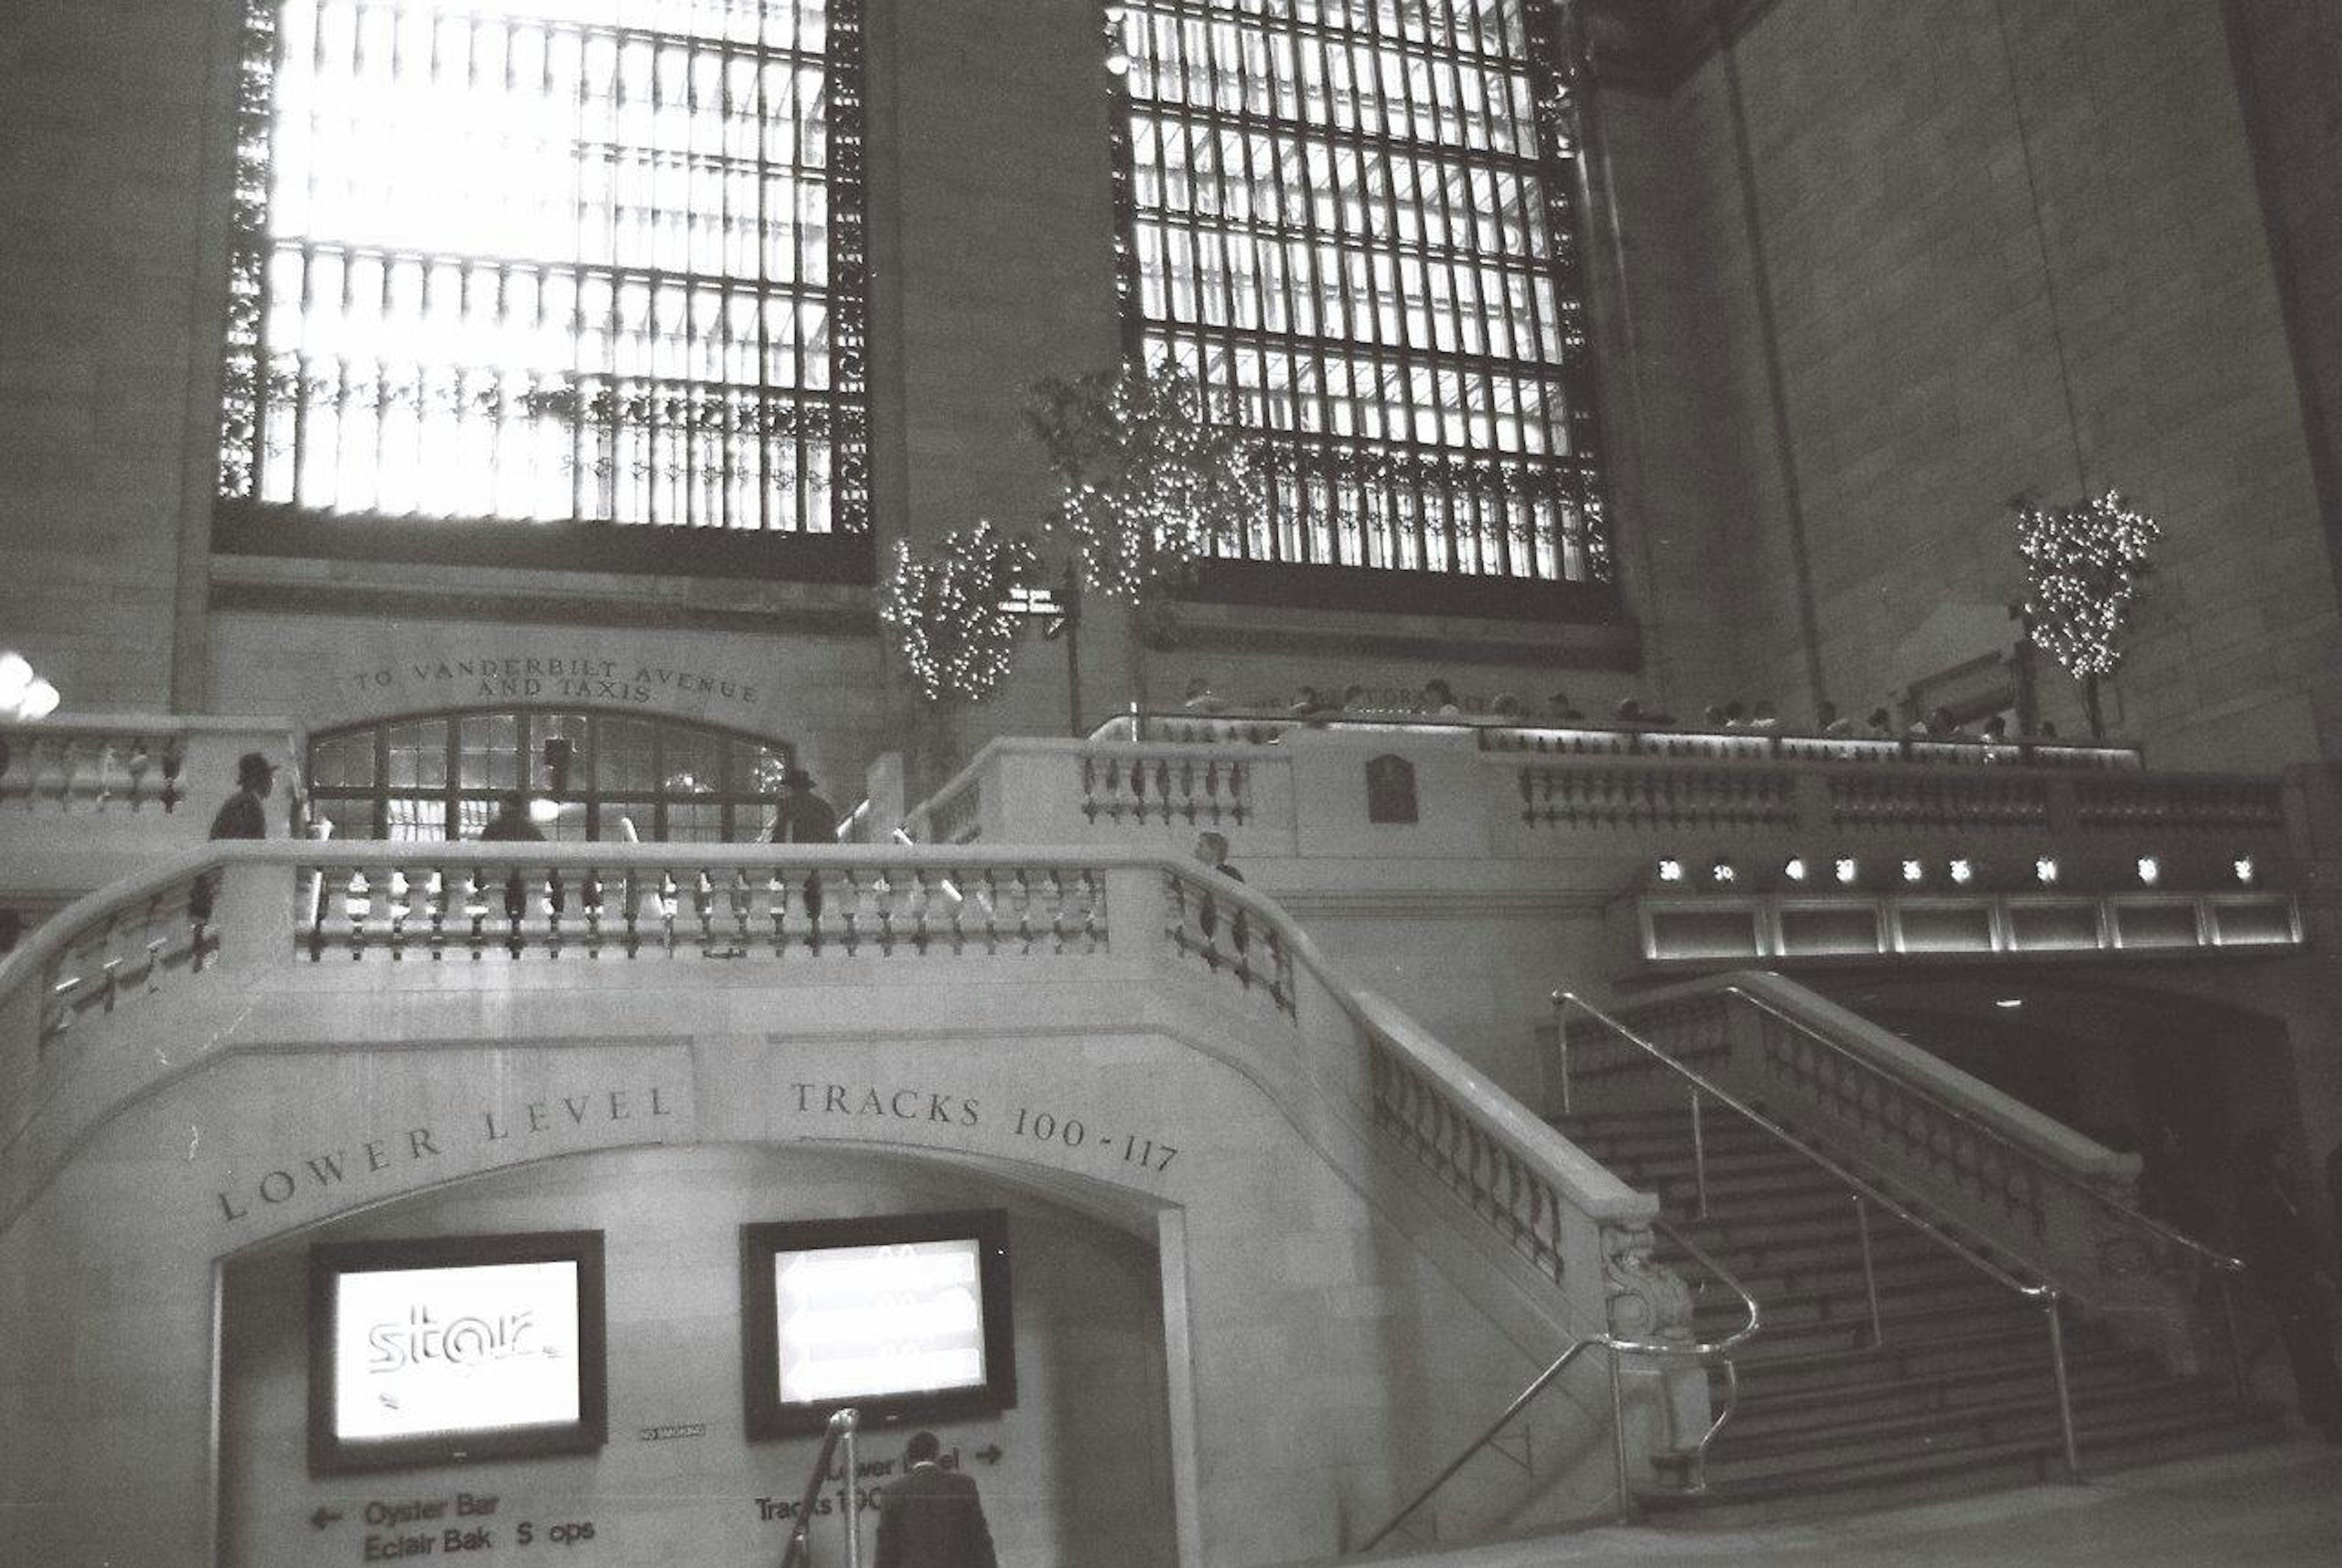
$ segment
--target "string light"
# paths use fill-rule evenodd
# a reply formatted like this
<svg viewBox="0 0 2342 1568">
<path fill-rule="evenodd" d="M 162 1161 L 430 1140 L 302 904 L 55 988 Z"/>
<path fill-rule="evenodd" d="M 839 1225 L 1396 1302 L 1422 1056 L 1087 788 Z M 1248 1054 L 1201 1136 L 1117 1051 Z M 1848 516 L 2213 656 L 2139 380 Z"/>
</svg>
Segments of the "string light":
<svg viewBox="0 0 2342 1568">
<path fill-rule="evenodd" d="M 1038 554 L 1025 538 L 1000 534 L 989 521 L 979 521 L 972 529 L 946 535 L 933 559 L 915 558 L 906 542 L 896 542 L 895 564 L 881 594 L 880 618 L 893 634 L 895 648 L 927 702 L 981 702 L 997 689 L 1008 674 L 1020 615 L 1008 606 L 1039 570 Z"/>
<path fill-rule="evenodd" d="M 1028 420 L 1060 482 L 1056 515 L 1046 526 L 1071 536 L 1083 582 L 1109 597 L 1134 604 L 1145 604 L 1266 514 L 1266 491 L 1251 449 L 1229 423 L 1216 421 L 1202 385 L 1167 357 L 1150 370 L 1135 362 L 1071 382 L 1052 378 L 1036 385 Z"/>
<path fill-rule="evenodd" d="M 2046 506 L 2027 498 L 2013 504 L 2027 581 L 2024 607 L 2031 640 L 2079 681 L 2111 674 L 2121 659 L 2118 644 L 2140 577 L 2149 570 L 2148 553 L 2162 535 L 2158 524 L 2111 489 L 2072 506 Z"/>
</svg>

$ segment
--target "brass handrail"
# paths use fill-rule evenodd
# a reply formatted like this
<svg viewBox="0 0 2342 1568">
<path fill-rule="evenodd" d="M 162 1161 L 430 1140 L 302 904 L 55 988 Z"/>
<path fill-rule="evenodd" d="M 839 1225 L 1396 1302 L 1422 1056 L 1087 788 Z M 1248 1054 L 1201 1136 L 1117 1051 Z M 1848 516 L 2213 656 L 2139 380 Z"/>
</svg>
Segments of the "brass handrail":
<svg viewBox="0 0 2342 1568">
<path fill-rule="evenodd" d="M 1898 1089 L 1927 1103 L 1930 1107 L 1960 1125 L 1992 1141 L 2135 1227 L 2146 1229 L 2191 1253 L 2223 1273 L 2242 1274 L 2246 1263 L 2189 1236 L 2163 1221 L 2092 1187 L 2086 1180 L 1987 1124 L 1924 1084 L 1898 1075 L 1765 997 L 1739 984 L 1727 983 L 1717 990 L 1736 997 L 1874 1075 L 1892 1081 Z"/>
<path fill-rule="evenodd" d="M 1599 1346 L 1606 1350 L 1611 1399 L 1614 1458 L 1621 1515 L 1625 1517 L 1631 1504 L 1619 1356 L 1632 1354 L 1704 1362 L 1718 1358 L 1725 1368 L 1728 1393 L 1725 1406 L 1692 1447 L 1694 1491 L 1703 1490 L 1706 1450 L 1730 1418 L 1737 1395 L 1737 1375 L 1728 1353 L 1759 1331 L 1762 1309 L 1753 1296 L 1729 1271 L 1661 1221 L 1653 1223 L 1739 1295 L 1746 1310 L 1746 1322 L 1728 1335 L 1711 1343 L 1644 1342 L 1609 1334 L 1588 1336 L 1573 1342 L 1559 1357 L 1542 1371 L 1471 1443 L 1356 1549 L 1357 1553 L 1371 1551 L 1479 1453 L 1586 1350 Z"/>
<path fill-rule="evenodd" d="M 1575 993 L 1563 989 L 1552 993 L 1561 1048 L 1566 1057 L 1567 1010 L 1572 1004 L 1689 1083 L 1690 1099 L 1696 1141 L 1703 1094 L 1711 1097 L 1827 1173 L 1856 1197 L 1857 1222 L 1867 1227 L 1860 1202 L 1874 1203 L 1996 1283 L 2042 1307 L 2048 1332 L 2064 1455 L 2069 1480 L 2081 1479 L 2060 1309 L 2063 1292 L 2051 1282 L 2024 1280 L 1881 1188 L 1807 1144 L 1804 1140 L 1697 1072 L 1678 1062 L 1649 1040 Z M 1871 1288 L 1873 1342 L 1883 1336 L 1874 1283 Z M 1700 1176 L 1704 1209 L 1704 1168 Z"/>
<path fill-rule="evenodd" d="M 807 1536 L 814 1510 L 836 1452 L 843 1446 L 847 1493 L 842 1524 L 846 1533 L 846 1568 L 860 1568 L 860 1546 L 856 1502 L 856 1433 L 858 1423 L 858 1411 L 849 1406 L 833 1413 L 826 1424 L 823 1443 L 812 1466 L 779 1568 L 802 1568 L 808 1550 Z"/>
</svg>

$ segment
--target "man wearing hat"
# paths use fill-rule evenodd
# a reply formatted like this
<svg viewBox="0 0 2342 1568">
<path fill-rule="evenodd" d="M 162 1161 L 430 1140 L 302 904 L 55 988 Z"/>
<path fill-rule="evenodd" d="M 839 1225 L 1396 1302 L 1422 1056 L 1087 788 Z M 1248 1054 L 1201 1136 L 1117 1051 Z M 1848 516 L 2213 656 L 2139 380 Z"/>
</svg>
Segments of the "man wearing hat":
<svg viewBox="0 0 2342 1568">
<path fill-rule="evenodd" d="M 207 835 L 211 840 L 266 838 L 266 817 L 264 803 L 272 791 L 275 766 L 260 752 L 246 752 L 237 760 L 237 789 L 217 810 Z M 190 914 L 198 923 L 210 920 L 217 888 L 217 873 L 211 873 L 198 879 L 190 896 Z"/>
<path fill-rule="evenodd" d="M 811 774 L 792 764 L 784 770 L 782 796 L 770 839 L 774 844 L 835 844 L 839 820 L 834 806 L 815 791 Z M 809 920 L 815 923 L 812 939 L 816 953 L 820 945 L 818 922 L 822 907 L 821 873 L 816 869 L 807 873 L 802 887 L 803 906 Z"/>
<path fill-rule="evenodd" d="M 266 837 L 265 801 L 271 793 L 276 766 L 259 752 L 247 752 L 239 758 L 237 765 L 238 790 L 221 805 L 214 819 L 208 837 L 212 839 L 259 839 Z"/>
</svg>

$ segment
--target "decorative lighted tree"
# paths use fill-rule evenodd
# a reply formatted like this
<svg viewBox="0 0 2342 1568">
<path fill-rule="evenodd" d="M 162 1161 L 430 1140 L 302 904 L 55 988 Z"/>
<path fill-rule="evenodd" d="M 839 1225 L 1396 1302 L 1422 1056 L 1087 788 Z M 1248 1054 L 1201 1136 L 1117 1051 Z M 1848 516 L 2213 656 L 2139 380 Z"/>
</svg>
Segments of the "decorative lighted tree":
<svg viewBox="0 0 2342 1568">
<path fill-rule="evenodd" d="M 988 521 L 979 521 L 973 528 L 946 535 L 932 558 L 915 558 L 906 543 L 897 542 L 894 566 L 881 592 L 880 616 L 891 633 L 895 649 L 928 703 L 979 702 L 991 694 L 1006 676 L 1021 617 L 1011 606 L 1014 591 L 1030 584 L 1039 566 L 1037 553 L 1025 538 L 999 534 Z"/>
<path fill-rule="evenodd" d="M 2148 553 L 2162 534 L 2157 523 L 2110 489 L 2069 506 L 2047 506 L 2026 495 L 2011 503 L 2027 580 L 2023 609 L 2027 637 L 2078 681 L 2093 738 L 2105 739 L 2099 686 L 2122 660 L 2120 643 L 2140 578 L 2153 570 Z"/>
<path fill-rule="evenodd" d="M 1230 419 L 1217 419 L 1204 385 L 1167 357 L 1151 368 L 1129 360 L 1108 371 L 1069 380 L 1050 377 L 1036 385 L 1027 409 L 1028 430 L 1043 444 L 1060 489 L 1047 529 L 1071 535 L 1079 584 L 1133 606 L 1134 641 L 1144 641 L 1163 621 L 1170 591 L 1192 578 L 1196 564 L 1265 514 L 1265 487 L 1251 451 Z M 1145 706 L 1144 649 L 1134 647 L 1133 665 L 1139 703 Z"/>
</svg>

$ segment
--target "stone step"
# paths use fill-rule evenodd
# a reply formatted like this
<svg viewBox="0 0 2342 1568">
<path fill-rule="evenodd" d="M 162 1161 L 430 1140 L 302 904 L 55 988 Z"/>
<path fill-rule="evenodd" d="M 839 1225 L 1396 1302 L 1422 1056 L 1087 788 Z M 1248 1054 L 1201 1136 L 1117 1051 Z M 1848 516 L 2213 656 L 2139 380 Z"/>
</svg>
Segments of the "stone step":
<svg viewBox="0 0 2342 1568">
<path fill-rule="evenodd" d="M 2045 1353 L 2035 1360 L 1978 1363 L 1933 1375 L 1816 1387 L 1782 1378 L 1777 1386 L 1743 1385 L 1726 1432 L 1736 1446 L 1784 1433 L 1800 1433 L 1849 1423 L 1887 1423 L 1913 1416 L 2022 1404 L 2054 1397 L 2054 1380 Z M 2067 1358 L 2068 1381 L 2078 1401 L 2151 1388 L 2167 1380 L 2143 1353 L 2106 1351 Z M 2210 1376 L 2187 1381 L 2215 1396 L 2226 1391 L 2226 1382 Z M 1717 1399 L 1724 1392 L 1720 1373 L 1713 1380 Z"/>
<path fill-rule="evenodd" d="M 2047 1344 L 2040 1309 L 2013 1294 L 2004 1300 L 1980 1301 L 1970 1298 L 1911 1306 L 1900 1303 L 1882 1315 L 1887 1345 L 1917 1347 L 1933 1341 L 1966 1336 L 1971 1331 L 2006 1331 L 2027 1325 Z M 1854 1316 L 1782 1323 L 1768 1320 L 1761 1333 L 1737 1353 L 1742 1366 L 1869 1348 L 1870 1327 L 1867 1311 Z"/>
<path fill-rule="evenodd" d="M 1849 1265 L 1833 1260 L 1831 1266 L 1789 1271 L 1732 1268 L 1736 1276 L 1761 1305 L 1763 1323 L 1780 1324 L 1868 1312 L 1868 1292 L 1859 1263 Z M 1947 1298 L 1993 1300 L 2007 1293 L 2004 1288 L 1953 1255 L 1940 1253 L 1880 1263 L 1875 1274 L 1882 1314 L 1893 1314 L 1923 1302 Z M 1699 1314 L 1746 1314 L 1737 1295 L 1719 1285 L 1701 1293 Z M 1700 1274 L 1686 1269 L 1685 1277 L 1696 1281 Z"/>
<path fill-rule="evenodd" d="M 1706 1249 L 1743 1277 L 1781 1271 L 1859 1265 L 1860 1251 L 1852 1216 L 1842 1213 L 1839 1224 L 1773 1238 L 1745 1241 L 1726 1249 Z M 1897 1223 L 1888 1226 L 1872 1225 L 1871 1250 L 1875 1264 L 1882 1269 L 1903 1260 L 1948 1258 L 1955 1255 L 1922 1233 Z M 1654 1256 L 1692 1276 L 1701 1270 L 1696 1261 L 1663 1236 Z"/>
<path fill-rule="evenodd" d="M 1907 1322 L 1888 1317 L 1884 1344 L 1767 1354 L 1742 1353 L 1736 1360 L 1743 1394 L 1769 1398 L 1783 1393 L 1805 1393 L 1817 1399 L 1912 1381 L 1955 1375 L 1984 1367 L 2006 1367 L 2047 1378 L 2050 1373 L 2049 1343 L 2037 1309 L 1999 1323 L 1953 1322 L 1935 1324 L 1936 1333 L 1909 1333 Z M 2148 1353 L 2123 1345 L 2099 1325 L 2079 1322 L 2066 1327 L 2068 1368 L 2109 1360 L 2119 1361 L 2142 1378 L 2157 1374 Z M 1751 1353 L 1764 1346 L 1762 1334 L 1746 1348 Z"/>
<path fill-rule="evenodd" d="M 1787 1453 L 1807 1462 L 1844 1449 L 1852 1457 L 1875 1445 L 1914 1443 L 1933 1447 L 1949 1441 L 1986 1443 L 2057 1431 L 2055 1380 L 2044 1373 L 2028 1382 L 2003 1381 L 1974 1398 L 1935 1406 L 1883 1412 L 1863 1409 L 1834 1413 L 1825 1406 L 1809 1405 L 1776 1423 L 1729 1423 L 1711 1449 L 1711 1458 L 1743 1463 Z M 2077 1435 L 2112 1430 L 2127 1422 L 2215 1415 L 2222 1405 L 2227 1384 L 2214 1378 L 2111 1380 L 2101 1371 L 2087 1383 L 2072 1382 Z"/>
<path fill-rule="evenodd" d="M 1836 1514 L 1909 1504 L 2065 1478 L 2062 1449 L 2054 1438 L 2016 1440 L 1982 1448 L 1925 1451 L 1916 1454 L 1889 1454 L 1822 1473 L 1778 1473 L 1764 1478 L 1717 1479 L 1713 1473 L 1706 1494 L 1646 1493 L 1638 1500 L 1654 1518 L 1673 1514 L 1706 1533 L 1787 1519 L 1805 1521 Z M 2175 1427 L 2147 1426 L 2124 1432 L 2101 1432 L 2086 1440 L 2080 1455 L 2085 1476 L 2160 1461 L 2237 1450 L 2279 1440 L 2283 1427 L 2263 1413 L 2237 1412 L 2232 1419 Z"/>
<path fill-rule="evenodd" d="M 1974 1472 L 2023 1453 L 2047 1463 L 2042 1477 L 2063 1473 L 2063 1451 L 2055 1403 L 2045 1398 L 2032 1410 L 1983 1422 L 1952 1421 L 1897 1428 L 1891 1434 L 1857 1432 L 1811 1443 L 1786 1442 L 1740 1455 L 1719 1444 L 1709 1455 L 1706 1473 L 1711 1490 L 1725 1493 L 1827 1489 L 1941 1466 Z M 2271 1430 L 2269 1413 L 2244 1405 L 2150 1404 L 2144 1408 L 2111 1407 L 2085 1423 L 2077 1411 L 2077 1447 L 2086 1468 L 2129 1448 L 2184 1443 L 2195 1436 Z"/>
</svg>

